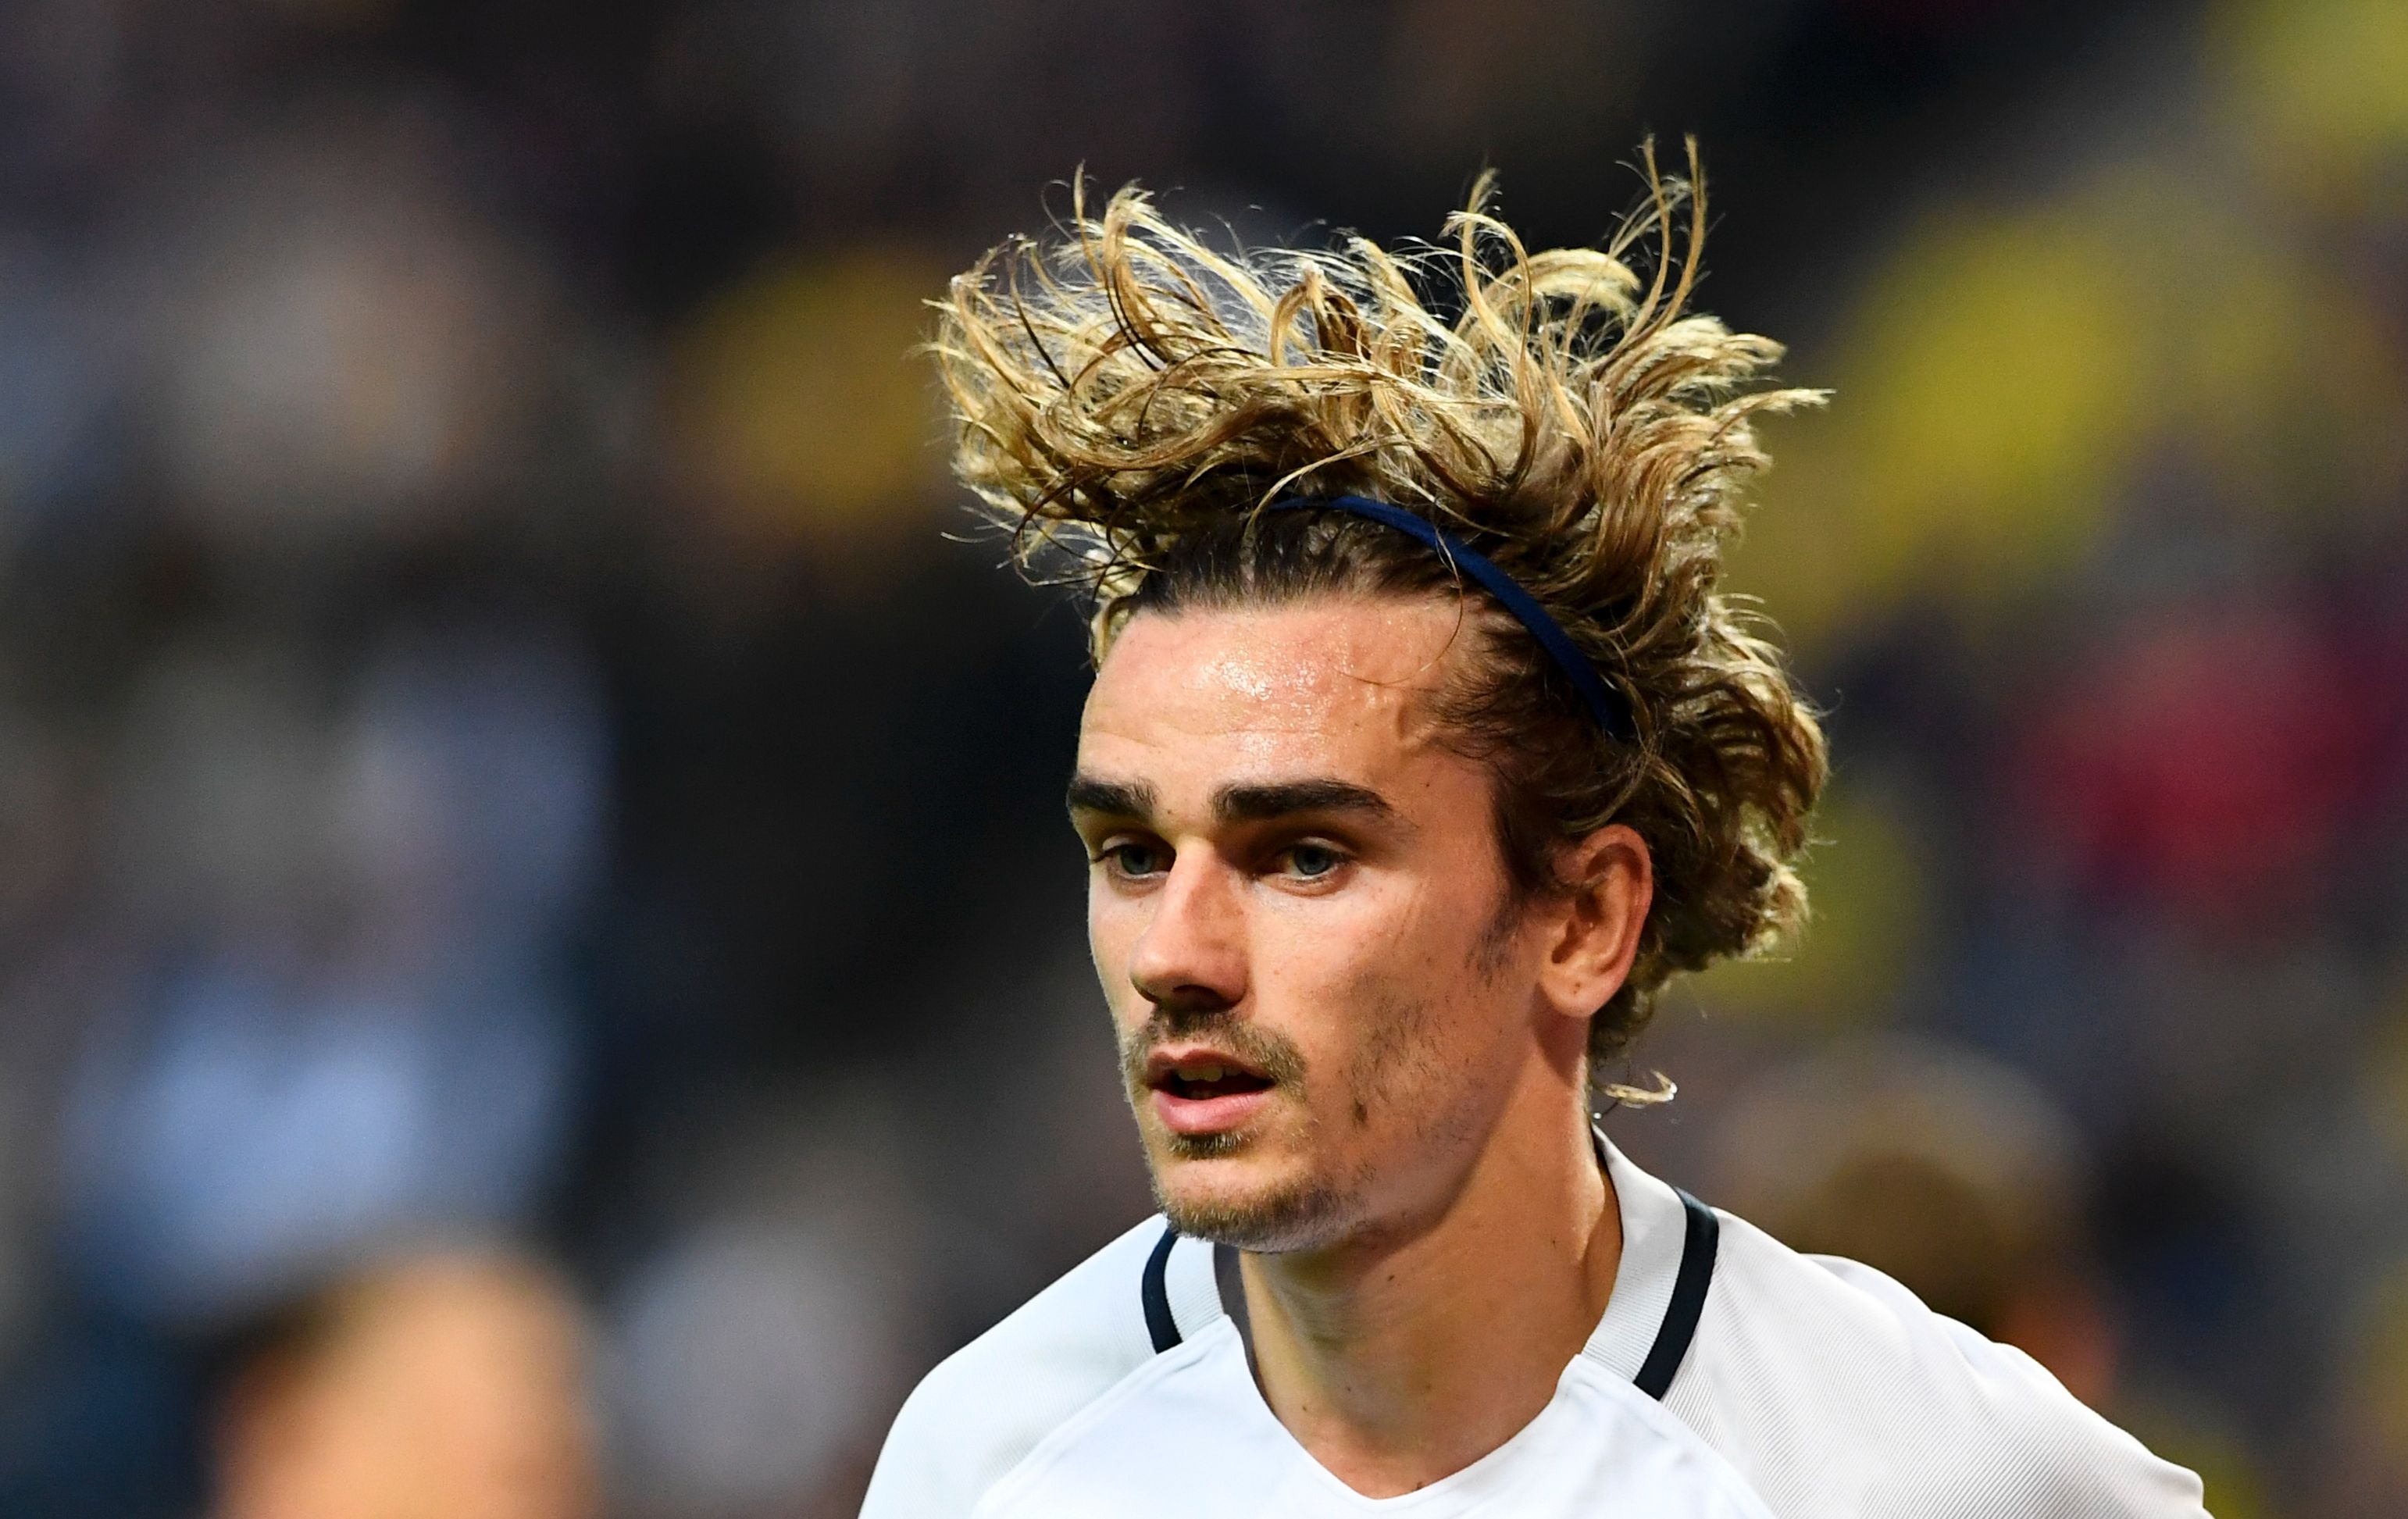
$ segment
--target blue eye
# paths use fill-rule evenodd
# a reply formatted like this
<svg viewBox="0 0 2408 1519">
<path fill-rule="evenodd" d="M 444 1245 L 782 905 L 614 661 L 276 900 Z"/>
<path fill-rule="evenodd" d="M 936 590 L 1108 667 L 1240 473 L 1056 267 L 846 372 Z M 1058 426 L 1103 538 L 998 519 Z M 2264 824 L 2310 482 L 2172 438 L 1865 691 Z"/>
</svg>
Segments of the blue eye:
<svg viewBox="0 0 2408 1519">
<path fill-rule="evenodd" d="M 1158 873 L 1165 864 L 1160 851 L 1152 846 L 1135 842 L 1124 842 L 1108 846 L 1097 853 L 1096 859 L 1115 873 L 1126 877 L 1139 877 Z"/>
<path fill-rule="evenodd" d="M 1335 850 L 1324 845 L 1307 843 L 1292 846 L 1286 853 L 1292 873 L 1310 880 L 1325 876 L 1336 869 L 1342 862 L 1342 858 Z"/>
</svg>

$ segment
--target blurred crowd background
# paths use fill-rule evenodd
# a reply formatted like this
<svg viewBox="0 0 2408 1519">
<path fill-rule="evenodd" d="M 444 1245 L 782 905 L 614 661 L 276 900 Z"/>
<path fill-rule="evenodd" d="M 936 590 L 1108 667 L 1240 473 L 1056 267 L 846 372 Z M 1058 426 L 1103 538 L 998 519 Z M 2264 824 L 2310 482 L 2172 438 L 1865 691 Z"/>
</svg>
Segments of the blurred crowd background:
<svg viewBox="0 0 2408 1519">
<path fill-rule="evenodd" d="M 1784 624 L 1835 736 L 1839 768 L 1811 873 L 1819 923 L 1786 961 L 1714 973 L 1672 997 L 1636 1059 L 1682 1083 L 1677 1104 L 1608 1120 L 1635 1154 L 1801 1245 L 1861 1255 L 2049 1365 L 2076 1391 L 2205 1475 L 2219 1516 L 2408 1514 L 2408 8 L 2392 0 L 1226 1 L 935 0 L 12 0 L 0 9 L 0 1513 L 166 1519 L 762 1519 L 851 1514 L 888 1418 L 919 1372 L 1148 1208 L 1080 934 L 1083 862 L 1057 812 L 1084 676 L 1079 620 L 960 537 L 917 304 L 987 244 L 1062 211 L 1076 166 L 1256 239 L 1432 236 L 1484 164 L 1534 244 L 1596 240 L 1632 200 L 1641 136 L 1701 135 L 1717 213 L 1706 306 L 1793 344 L 1785 378 L 1837 390 L 1832 410 L 1778 424 L 1762 511 L 1733 573 Z"/>
</svg>

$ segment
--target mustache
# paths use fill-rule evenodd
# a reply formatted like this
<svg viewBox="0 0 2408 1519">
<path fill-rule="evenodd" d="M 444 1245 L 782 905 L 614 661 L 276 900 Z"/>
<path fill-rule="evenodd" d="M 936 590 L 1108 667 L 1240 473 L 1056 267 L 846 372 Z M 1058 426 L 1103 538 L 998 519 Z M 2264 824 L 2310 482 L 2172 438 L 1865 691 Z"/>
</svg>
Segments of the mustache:
<svg viewBox="0 0 2408 1519">
<path fill-rule="evenodd" d="M 1299 1048 L 1284 1036 L 1247 1021 L 1224 1009 L 1203 1011 L 1157 1008 L 1143 1025 L 1124 1033 L 1119 1043 L 1125 1085 L 1133 1095 L 1145 1091 L 1145 1069 L 1156 1047 L 1176 1039 L 1207 1039 L 1278 1084 L 1301 1083 L 1307 1066 Z"/>
</svg>

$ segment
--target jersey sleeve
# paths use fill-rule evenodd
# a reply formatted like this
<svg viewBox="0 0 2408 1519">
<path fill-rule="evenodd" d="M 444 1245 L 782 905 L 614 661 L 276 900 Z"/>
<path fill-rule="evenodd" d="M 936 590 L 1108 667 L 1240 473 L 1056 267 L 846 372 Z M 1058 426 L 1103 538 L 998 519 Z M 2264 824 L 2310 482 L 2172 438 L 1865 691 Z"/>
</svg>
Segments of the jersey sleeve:
<svg viewBox="0 0 2408 1519">
<path fill-rule="evenodd" d="M 1145 1255 L 1164 1227 L 1158 1218 L 1139 1225 L 1100 1251 L 927 1374 L 907 1400 L 889 1431 L 861 1511 L 862 1519 L 968 1519 L 986 1494 L 1049 1434 L 1154 1355 L 1139 1294 Z"/>
<path fill-rule="evenodd" d="M 1959 1503 L 1969 1519 L 1988 1514 L 2065 1514 L 2071 1519 L 2206 1519 L 2206 1495 L 2197 1474 L 2162 1459 L 2071 1394 L 2037 1360 L 1932 1311 L 1896 1282 L 1853 1261 L 1822 1261 L 1825 1266 L 1863 1281 L 1865 1290 L 1886 1290 L 1952 1345 L 1970 1377 L 1991 1385 L 1988 1402 L 2008 1435 L 2001 1473 L 1991 1479 L 1991 1493 L 1965 1493 Z M 2021 1495 L 2014 1507 L 1999 1507 L 1999 1495 Z"/>
<path fill-rule="evenodd" d="M 1800 1255 L 1726 1214 L 1723 1250 L 1697 1339 L 1665 1404 L 1743 1472 L 1780 1519 L 2205 1519 L 2201 1484 L 2193 1473 L 2153 1455 L 2141 1442 L 2078 1401 L 2032 1358 L 1933 1311 L 1894 1279 L 1853 1262 Z"/>
<path fill-rule="evenodd" d="M 992 1449 L 981 1450 L 981 1441 L 947 1438 L 962 1393 L 944 1379 L 942 1366 L 922 1381 L 898 1413 L 883 1445 L 861 1511 L 861 1519 L 939 1519 L 939 1515 L 966 1519 L 998 1475 Z"/>
<path fill-rule="evenodd" d="M 1990 1340 L 1962 1323 L 1933 1312 L 1891 1279 L 1852 1262 L 1833 1262 L 1847 1273 L 1874 1278 L 1888 1291 L 1907 1299 L 1934 1331 L 1952 1343 L 1970 1378 L 1994 1384 L 1986 1399 L 2009 1438 L 2001 1446 L 1998 1469 L 1986 1478 L 1984 1490 L 1961 1494 L 1961 1512 L 1976 1519 L 1991 1515 L 2061 1515 L 2076 1519 L 2206 1519 L 2202 1483 L 2195 1473 L 2154 1455 L 2141 1441 L 2074 1397 L 2049 1371 L 2021 1349 Z"/>
</svg>

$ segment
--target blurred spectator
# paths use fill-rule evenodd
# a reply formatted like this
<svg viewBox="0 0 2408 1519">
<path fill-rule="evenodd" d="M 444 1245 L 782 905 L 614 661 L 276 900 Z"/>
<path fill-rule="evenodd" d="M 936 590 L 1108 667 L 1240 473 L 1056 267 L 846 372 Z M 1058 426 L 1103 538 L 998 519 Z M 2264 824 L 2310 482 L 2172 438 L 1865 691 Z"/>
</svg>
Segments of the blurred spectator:
<svg viewBox="0 0 2408 1519">
<path fill-rule="evenodd" d="M 2389 715 L 2364 688 L 2350 656 L 2317 638 L 2301 607 L 2234 607 L 2229 595 L 2213 609 L 2171 610 L 2143 621 L 2083 669 L 2071 671 L 2025 741 L 2014 846 L 2070 874 L 2084 897 L 2110 907 L 2157 909 L 2226 934 L 2282 934 L 2316 904 L 2315 885 L 2342 840 L 2345 820 L 2363 813 L 2372 729 Z"/>
<path fill-rule="evenodd" d="M 633 1285 L 619 1340 L 624 1425 L 632 1440 L 620 1458 L 630 1495 L 656 1512 L 710 1516 L 757 1514 L 838 1489 L 832 1511 L 842 1512 L 850 1484 L 865 1482 L 877 1434 L 867 1426 L 865 1395 L 909 1383 L 885 1350 L 896 1335 L 898 1307 L 882 1283 L 853 1267 L 832 1241 L 804 1228 L 750 1220 L 705 1226 L 646 1268 Z"/>
<path fill-rule="evenodd" d="M 523 1258 L 502 1254 L 445 1252 L 395 1256 L 364 1267 L 286 1309 L 247 1345 L 230 1372 L 215 1415 L 213 1519 L 589 1519 L 599 1512 L 594 1441 L 587 1409 L 585 1332 L 574 1298 L 552 1272 Z"/>
<path fill-rule="evenodd" d="M 416 102 L 370 100 L 251 139 L 214 144 L 192 179 L 179 183 L 155 215 L 153 258 L 135 279 L 156 322 L 158 432 L 175 504 L 202 534 L 242 557 L 348 552 L 490 507 L 519 475 L 548 374 L 542 276 L 493 215 L 473 206 L 440 169 L 442 121 Z"/>
<path fill-rule="evenodd" d="M 95 1289 L 135 1314 L 194 1323 L 241 1311 L 379 1238 L 433 1227 L 507 1226 L 523 1215 L 552 1171 L 567 1121 L 580 1051 L 559 982 L 562 939 L 596 862 L 595 833 L 605 778 L 589 676 L 565 639 L 471 626 L 391 635 L 329 712 L 301 663 L 255 650 L 196 648 L 157 674 L 136 710 L 117 808 L 116 887 L 150 960 L 130 1004 L 88 1025 L 64 1115 L 64 1208 Z"/>
<path fill-rule="evenodd" d="M 2070 1123 L 2036 1086 L 1994 1061 L 1941 1043 L 1892 1036 L 1848 1040 L 1763 1081 L 1722 1115 L 1721 1201 L 1797 1250 L 1854 1259 L 1897 1278 L 1936 1311 L 2028 1352 L 2086 1402 L 2105 1409 L 2114 1397 L 2119 1338 L 2085 1239 L 2086 1164 Z"/>
</svg>

